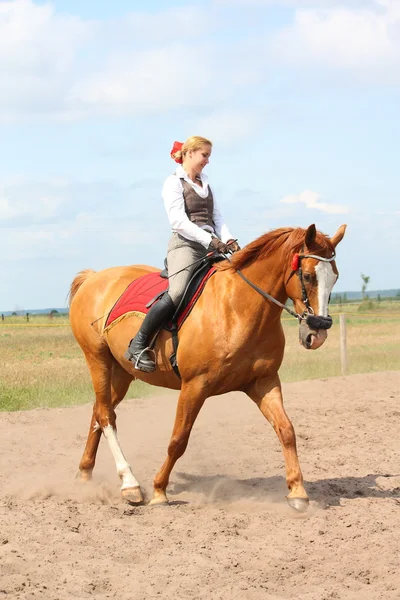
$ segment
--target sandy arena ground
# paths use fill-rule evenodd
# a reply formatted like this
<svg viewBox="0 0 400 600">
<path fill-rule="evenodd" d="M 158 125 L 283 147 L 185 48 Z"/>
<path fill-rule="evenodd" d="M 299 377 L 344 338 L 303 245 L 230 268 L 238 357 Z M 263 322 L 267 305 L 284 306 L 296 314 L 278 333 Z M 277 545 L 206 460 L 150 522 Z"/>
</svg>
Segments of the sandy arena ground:
<svg viewBox="0 0 400 600">
<path fill-rule="evenodd" d="M 306 515 L 295 514 L 285 503 L 286 489 L 282 453 L 274 431 L 246 396 L 236 393 L 208 400 L 197 421 L 185 456 L 176 465 L 169 488 L 170 506 L 128 506 L 119 498 L 119 482 L 105 439 L 101 441 L 94 481 L 84 485 L 73 480 L 85 441 L 91 410 L 91 406 L 0 414 L 0 598 L 61 600 L 90 598 L 127 600 L 164 599 L 326 600 L 330 599 L 399 600 L 400 592 L 400 371 L 302 382 L 284 385 L 285 405 L 297 432 L 299 456 L 311 502 Z M 124 401 L 118 410 L 119 440 L 143 488 L 150 494 L 152 479 L 164 459 L 174 416 L 176 393 Z"/>
</svg>

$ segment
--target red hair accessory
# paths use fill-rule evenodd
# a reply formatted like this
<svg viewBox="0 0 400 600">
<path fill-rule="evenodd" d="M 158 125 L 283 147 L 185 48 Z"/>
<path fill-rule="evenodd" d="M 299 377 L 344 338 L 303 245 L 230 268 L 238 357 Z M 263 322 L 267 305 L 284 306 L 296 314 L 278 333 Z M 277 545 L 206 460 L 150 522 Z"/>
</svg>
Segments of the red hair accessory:
<svg viewBox="0 0 400 600">
<path fill-rule="evenodd" d="M 292 271 L 297 271 L 299 267 L 299 254 L 294 254 L 293 256 L 292 263 L 291 268 L 292 266 Z"/>
<path fill-rule="evenodd" d="M 171 150 L 171 154 L 170 152 L 171 158 L 172 158 L 176 161 L 175 162 L 182 164 L 182 158 L 176 158 L 175 159 L 174 154 L 182 149 L 183 145 L 183 143 L 176 141 L 175 141 Z"/>
</svg>

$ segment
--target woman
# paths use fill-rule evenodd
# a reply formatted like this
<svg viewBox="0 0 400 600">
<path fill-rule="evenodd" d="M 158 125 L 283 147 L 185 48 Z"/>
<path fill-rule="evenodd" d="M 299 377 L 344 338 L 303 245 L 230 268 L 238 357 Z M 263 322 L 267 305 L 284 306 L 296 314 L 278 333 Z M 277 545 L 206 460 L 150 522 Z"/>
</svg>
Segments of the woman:
<svg viewBox="0 0 400 600">
<path fill-rule="evenodd" d="M 204 137 L 192 136 L 183 144 L 175 141 L 170 155 L 179 165 L 175 173 L 166 179 L 163 186 L 162 195 L 170 224 L 172 228 L 172 234 L 168 246 L 167 261 L 169 277 L 169 290 L 161 299 L 153 305 L 147 314 L 138 333 L 131 341 L 125 357 L 135 364 L 136 369 L 148 372 L 154 371 L 156 366 L 147 351 L 152 336 L 174 313 L 179 304 L 188 283 L 200 260 L 211 251 L 225 254 L 239 250 L 239 246 L 229 231 L 216 204 L 206 176 L 203 172 L 204 167 L 208 164 L 212 149 L 212 143 Z"/>
</svg>

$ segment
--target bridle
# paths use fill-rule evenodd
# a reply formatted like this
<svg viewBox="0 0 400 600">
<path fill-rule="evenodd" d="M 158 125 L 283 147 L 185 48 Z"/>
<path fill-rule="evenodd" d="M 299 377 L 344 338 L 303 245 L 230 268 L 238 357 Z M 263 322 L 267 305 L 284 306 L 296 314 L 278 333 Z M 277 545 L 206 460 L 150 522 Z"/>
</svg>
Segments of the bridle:
<svg viewBox="0 0 400 600">
<path fill-rule="evenodd" d="M 335 260 L 336 255 L 333 253 L 332 257 L 326 258 L 312 254 L 302 254 L 295 254 L 292 261 L 292 270 L 286 283 L 286 285 L 294 274 L 298 274 L 302 292 L 302 301 L 305 306 L 305 310 L 300 314 L 295 312 L 253 283 L 237 268 L 236 273 L 251 287 L 263 297 L 271 301 L 286 311 L 292 316 L 298 319 L 300 324 L 303 320 L 312 330 L 329 329 L 332 325 L 332 319 L 330 316 L 326 317 L 315 314 L 310 304 L 303 277 L 303 271 L 301 265 L 302 258 L 313 258 L 319 261 L 328 263 Z M 226 256 L 227 260 L 232 263 L 229 257 Z"/>
</svg>

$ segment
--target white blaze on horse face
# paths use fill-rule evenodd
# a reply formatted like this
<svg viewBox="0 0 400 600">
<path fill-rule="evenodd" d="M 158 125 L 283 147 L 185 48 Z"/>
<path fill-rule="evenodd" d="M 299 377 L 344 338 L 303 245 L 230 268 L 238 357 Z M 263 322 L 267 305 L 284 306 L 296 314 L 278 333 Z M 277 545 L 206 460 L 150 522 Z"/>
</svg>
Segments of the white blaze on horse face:
<svg viewBox="0 0 400 600">
<path fill-rule="evenodd" d="M 131 470 L 130 466 L 126 460 L 118 441 L 115 429 L 110 425 L 103 428 L 103 432 L 108 442 L 116 464 L 118 474 L 122 481 L 121 490 L 129 488 L 138 487 L 139 485 Z"/>
<path fill-rule="evenodd" d="M 324 317 L 328 316 L 328 308 L 329 296 L 335 282 L 336 282 L 337 276 L 334 272 L 331 263 L 320 261 L 315 268 L 318 285 L 318 299 L 319 305 L 317 314 Z"/>
</svg>

